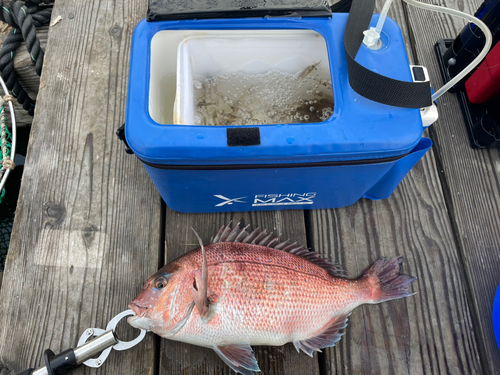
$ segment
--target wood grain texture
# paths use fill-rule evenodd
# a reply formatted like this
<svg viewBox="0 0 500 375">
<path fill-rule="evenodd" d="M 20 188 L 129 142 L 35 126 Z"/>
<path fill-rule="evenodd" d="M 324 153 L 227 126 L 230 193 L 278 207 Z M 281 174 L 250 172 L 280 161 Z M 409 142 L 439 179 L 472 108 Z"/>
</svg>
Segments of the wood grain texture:
<svg viewBox="0 0 500 375">
<path fill-rule="evenodd" d="M 125 154 L 123 147 L 113 133 L 124 121 L 131 37 L 133 29 L 145 13 L 147 4 L 142 0 L 88 1 L 68 0 L 55 3 L 54 15 L 73 13 L 74 19 L 65 19 L 49 31 L 49 40 L 19 200 L 0 298 L 0 358 L 17 371 L 42 365 L 44 349 L 50 348 L 56 352 L 75 346 L 79 337 L 87 327 L 103 328 L 114 315 L 124 310 L 141 287 L 144 280 L 156 269 L 160 234 L 160 197 L 138 160 Z M 113 353 L 99 372 L 109 374 L 151 374 L 154 366 L 154 338 L 150 334 L 140 345 L 124 353 Z M 96 372 L 82 368 L 76 374 Z"/>
<path fill-rule="evenodd" d="M 328 373 L 377 374 L 394 374 L 451 373 L 475 374 L 481 372 L 478 348 L 475 338 L 467 300 L 468 286 L 464 280 L 464 272 L 448 215 L 434 159 L 434 152 L 432 149 L 409 174 L 390 199 L 378 202 L 364 200 L 350 207 L 336 210 L 311 211 L 309 223 L 312 248 L 345 265 L 352 277 L 357 276 L 370 264 L 381 256 L 405 255 L 405 272 L 418 277 L 414 287 L 418 294 L 407 299 L 371 306 L 364 306 L 354 311 L 344 338 L 336 348 L 327 350 L 325 357 Z M 395 1 L 388 15 L 401 26 L 410 63 L 414 63 L 411 37 L 413 30 L 409 29 L 405 9 L 401 3 Z M 384 1 L 377 1 L 377 8 L 381 9 Z"/>
<path fill-rule="evenodd" d="M 461 260 L 465 267 L 467 279 L 470 286 L 470 295 L 473 301 L 472 315 L 483 365 L 483 372 L 493 374 L 500 374 L 500 353 L 495 341 L 492 324 L 492 305 L 496 289 L 500 282 L 500 157 L 499 150 L 475 150 L 470 147 L 462 112 L 455 94 L 446 94 L 439 99 L 439 114 L 440 118 L 432 130 L 437 160 L 443 172 L 442 177 L 449 210 L 453 219 L 460 251 Z M 455 38 L 464 26 L 464 20 L 409 7 L 408 12 L 409 20 L 416 39 L 416 51 L 419 62 L 427 67 L 434 86 L 439 87 L 443 84 L 433 48 L 439 38 Z M 434 1 L 433 4 L 445 5 L 473 15 L 481 3 L 481 0 L 467 1 Z"/>
<path fill-rule="evenodd" d="M 303 211 L 285 211 L 217 214 L 185 214 L 177 213 L 167 209 L 166 220 L 166 262 L 170 261 L 190 250 L 199 246 L 191 227 L 198 232 L 204 243 L 208 243 L 222 225 L 226 225 L 233 219 L 233 227 L 240 221 L 245 224 L 251 224 L 252 228 L 260 227 L 281 235 L 282 239 L 289 238 L 305 245 L 306 239 Z M 206 375 L 213 374 L 235 374 L 222 361 L 212 349 L 204 348 L 168 340 L 162 340 L 160 360 L 160 374 Z M 298 354 L 292 344 L 288 344 L 282 347 L 254 347 L 255 355 L 263 374 L 286 374 L 309 375 L 319 374 L 318 359 L 316 355 L 311 358 L 302 353 Z"/>
<path fill-rule="evenodd" d="M 377 305 L 360 307 L 352 314 L 344 337 L 336 348 L 327 350 L 326 356 L 329 373 L 364 374 L 476 374 L 481 372 L 478 351 L 469 314 L 463 271 L 454 241 L 432 155 L 428 154 L 410 173 L 389 199 L 376 202 L 363 200 L 350 207 L 334 210 L 311 211 L 310 224 L 313 249 L 344 265 L 351 277 L 357 277 L 367 266 L 380 257 L 405 256 L 403 272 L 418 277 L 413 286 L 416 295 L 402 300 L 392 301 Z"/>
</svg>

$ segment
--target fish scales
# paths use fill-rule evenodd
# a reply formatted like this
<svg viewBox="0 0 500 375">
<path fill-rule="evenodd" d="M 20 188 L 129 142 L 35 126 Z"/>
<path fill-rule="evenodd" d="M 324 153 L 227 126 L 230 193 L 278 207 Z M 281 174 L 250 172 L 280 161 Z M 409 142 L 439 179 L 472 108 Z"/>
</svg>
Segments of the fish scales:
<svg viewBox="0 0 500 375">
<path fill-rule="evenodd" d="M 365 293 L 362 287 L 354 288 L 358 283 L 334 278 L 326 271 L 305 259 L 295 255 L 257 245 L 222 243 L 205 247 L 209 270 L 208 289 L 218 296 L 216 304 L 221 319 L 212 319 L 204 327 L 196 323 L 200 315 L 195 311 L 182 332 L 191 340 L 205 336 L 209 343 L 242 340 L 252 345 L 263 345 L 268 344 L 281 345 L 294 340 L 301 340 L 320 333 L 326 324 L 335 316 L 335 312 L 354 308 L 361 293 Z M 193 268 L 201 267 L 201 252 L 193 252 L 178 260 L 192 263 Z"/>
<path fill-rule="evenodd" d="M 204 246 L 199 238 L 200 248 L 191 251 L 169 263 L 151 277 L 129 307 L 137 314 L 128 320 L 135 327 L 150 330 L 165 338 L 213 348 L 225 363 L 238 373 L 250 375 L 259 369 L 250 345 L 282 345 L 291 341 L 300 350 L 311 356 L 322 348 L 334 346 L 341 337 L 351 311 L 360 304 L 381 302 L 412 295 L 408 290 L 414 280 L 411 276 L 399 274 L 403 257 L 378 259 L 356 279 L 349 279 L 342 276 L 342 269 L 295 243 L 281 242 L 277 237 L 257 229 L 250 233 L 238 227 L 231 230 L 229 226 L 220 230 L 212 244 Z"/>
</svg>

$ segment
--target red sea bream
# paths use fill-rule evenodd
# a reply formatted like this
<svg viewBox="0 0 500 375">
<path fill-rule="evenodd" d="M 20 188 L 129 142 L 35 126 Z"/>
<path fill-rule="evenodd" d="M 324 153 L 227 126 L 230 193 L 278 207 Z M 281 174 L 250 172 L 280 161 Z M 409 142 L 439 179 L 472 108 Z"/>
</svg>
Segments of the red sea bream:
<svg viewBox="0 0 500 375">
<path fill-rule="evenodd" d="M 128 319 L 132 326 L 152 331 L 165 338 L 212 348 L 236 372 L 247 375 L 260 370 L 250 345 L 268 345 L 279 346 L 292 341 L 297 350 L 312 356 L 314 351 L 333 346 L 341 337 L 351 311 L 359 305 L 378 303 L 411 295 L 408 289 L 414 280 L 411 276 L 399 274 L 403 257 L 378 259 L 356 279 L 347 279 L 339 266 L 324 259 L 296 243 L 282 242 L 275 236 L 259 229 L 248 233 L 246 229 L 223 227 L 210 245 L 197 248 L 170 262 L 149 279 L 130 307 L 137 315 Z"/>
</svg>

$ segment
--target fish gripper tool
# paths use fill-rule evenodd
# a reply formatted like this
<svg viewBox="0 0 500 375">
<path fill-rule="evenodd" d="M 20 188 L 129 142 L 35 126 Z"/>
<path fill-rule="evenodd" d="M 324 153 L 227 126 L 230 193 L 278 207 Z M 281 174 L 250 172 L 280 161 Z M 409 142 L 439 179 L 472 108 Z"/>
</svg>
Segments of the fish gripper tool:
<svg viewBox="0 0 500 375">
<path fill-rule="evenodd" d="M 68 374 L 83 365 L 95 368 L 101 367 L 109 355 L 112 349 L 119 351 L 123 351 L 133 347 L 143 340 L 147 331 L 141 329 L 140 333 L 134 340 L 126 342 L 119 340 L 115 332 L 115 328 L 122 318 L 136 314 L 131 310 L 126 310 L 115 316 L 108 324 L 105 330 L 97 328 L 90 328 L 86 329 L 79 339 L 77 347 L 65 350 L 56 355 L 53 351 L 49 349 L 45 350 L 44 354 L 45 366 L 35 369 L 31 368 L 22 372 L 18 375 L 59 375 Z M 92 358 L 100 353 L 98 358 Z"/>
</svg>

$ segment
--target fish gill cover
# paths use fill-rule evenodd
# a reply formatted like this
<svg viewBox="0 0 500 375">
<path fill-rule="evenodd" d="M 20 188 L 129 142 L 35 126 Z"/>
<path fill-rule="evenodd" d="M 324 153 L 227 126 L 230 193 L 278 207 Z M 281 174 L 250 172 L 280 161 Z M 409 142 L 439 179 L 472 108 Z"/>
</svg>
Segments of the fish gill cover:
<svg viewBox="0 0 500 375">
<path fill-rule="evenodd" d="M 253 17 L 278 16 L 313 16 L 318 17 L 331 15 L 331 10 L 328 4 L 327 0 L 312 0 L 308 1 L 302 0 L 213 0 L 209 1 L 205 0 L 149 0 L 149 4 L 147 16 L 147 21 L 210 18 L 230 18 Z"/>
</svg>

